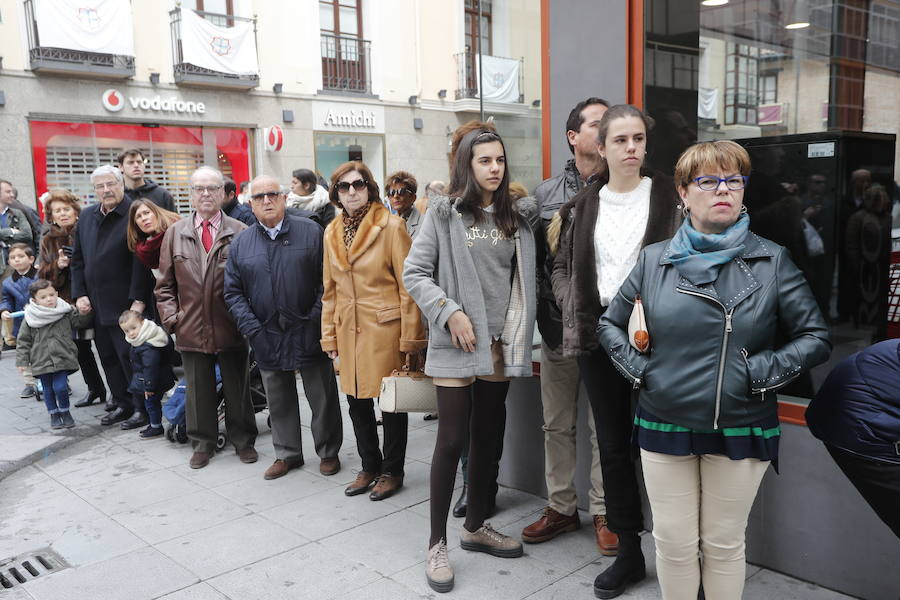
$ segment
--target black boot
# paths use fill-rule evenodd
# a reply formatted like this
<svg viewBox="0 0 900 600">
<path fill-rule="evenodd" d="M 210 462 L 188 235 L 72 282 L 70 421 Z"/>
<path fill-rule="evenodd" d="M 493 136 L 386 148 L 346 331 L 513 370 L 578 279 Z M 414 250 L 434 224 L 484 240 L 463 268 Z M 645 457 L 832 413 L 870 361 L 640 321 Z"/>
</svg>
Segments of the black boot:
<svg viewBox="0 0 900 600">
<path fill-rule="evenodd" d="M 458 499 L 453 508 L 453 516 L 457 518 L 462 518 L 466 516 L 468 507 L 467 486 L 465 483 Z"/>
<path fill-rule="evenodd" d="M 646 577 L 645 562 L 640 543 L 640 536 L 636 533 L 619 533 L 619 547 L 617 556 L 613 564 L 596 577 L 594 584 L 594 593 L 597 598 L 608 599 L 617 597 L 624 593 L 629 584 L 637 583 Z"/>
</svg>

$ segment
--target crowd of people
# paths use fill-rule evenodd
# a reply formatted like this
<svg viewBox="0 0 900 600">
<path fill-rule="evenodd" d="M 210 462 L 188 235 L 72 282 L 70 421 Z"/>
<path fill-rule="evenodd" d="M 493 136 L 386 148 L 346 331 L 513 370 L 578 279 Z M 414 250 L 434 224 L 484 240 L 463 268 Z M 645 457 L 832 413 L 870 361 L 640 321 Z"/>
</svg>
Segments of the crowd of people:
<svg viewBox="0 0 900 600">
<path fill-rule="evenodd" d="M 678 157 L 674 178 L 645 168 L 653 123 L 640 109 L 589 97 L 572 108 L 565 131 L 572 156 L 561 173 L 529 192 L 510 180 L 506 146 L 493 124 L 473 121 L 459 128 L 452 138 L 449 184 L 433 180 L 420 196 L 415 176 L 401 170 L 386 177 L 384 197 L 369 167 L 356 160 L 339 165 L 326 184 L 313 170 L 295 169 L 288 186 L 266 173 L 239 187 L 214 167 L 201 166 L 190 176 L 191 213 L 176 215 L 171 194 L 144 176 L 145 158 L 138 149 L 124 150 L 117 165 L 99 165 L 90 176 L 98 202 L 86 206 L 68 190 L 51 190 L 43 199 L 47 225 L 41 238 L 33 237 L 39 225 L 13 204 L 13 184 L 0 181 L 0 238 L 9 273 L 3 284 L 6 337 L 18 336 L 17 360 L 28 387 L 38 376 L 53 428 L 72 427 L 67 375 L 81 369 L 88 391 L 75 407 L 108 401 L 102 425 L 119 424 L 147 439 L 163 435 L 161 403 L 175 381 L 173 366 L 182 366 L 187 387 L 186 428 L 193 447 L 190 468 L 205 468 L 215 456 L 221 401 L 226 434 L 241 462 L 257 462 L 257 427 L 249 386 L 251 352 L 265 392 L 276 458 L 263 476 L 273 480 L 303 466 L 297 373 L 312 411 L 311 429 L 322 475 L 338 474 L 343 433 L 338 390 L 346 396 L 362 468 L 344 493 L 381 500 L 402 491 L 409 414 L 382 412 L 380 442 L 375 405 L 383 378 L 398 370 L 423 369 L 435 386 L 438 426 L 430 477 L 430 531 L 425 578 L 438 593 L 454 588 L 447 527 L 457 466 L 462 461 L 465 485 L 452 513 L 466 517 L 459 534 L 462 549 L 507 559 L 523 555 L 523 543 L 544 543 L 581 526 L 574 483 L 578 382 L 589 392 L 592 484 L 587 500 L 599 553 L 616 558 L 594 581 L 595 596 L 612 599 L 647 576 L 639 535 L 644 526 L 635 461 L 639 458 L 653 516 L 657 572 L 664 599 L 696 599 L 701 585 L 708 597 L 738 599 L 744 586 L 744 535 L 751 506 L 768 465 L 777 466 L 780 436 L 775 391 L 828 358 L 831 347 L 825 320 L 807 283 L 785 249 L 754 233 L 742 198 L 752 169 L 747 151 L 733 141 L 698 142 Z M 498 532 L 486 521 L 495 509 L 510 381 L 532 375 L 533 325 L 541 331 L 541 385 L 548 506 L 517 538 Z M 873 507 L 900 496 L 897 487 L 874 491 Z M 644 338 L 635 337 L 636 315 Z"/>
</svg>

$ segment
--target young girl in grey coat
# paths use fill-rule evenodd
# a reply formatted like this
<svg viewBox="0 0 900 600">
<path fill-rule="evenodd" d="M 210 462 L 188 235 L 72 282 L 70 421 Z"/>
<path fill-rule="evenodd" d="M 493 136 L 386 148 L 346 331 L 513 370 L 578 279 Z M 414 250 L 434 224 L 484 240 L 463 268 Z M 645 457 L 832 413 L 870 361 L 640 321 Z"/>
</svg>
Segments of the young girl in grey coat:
<svg viewBox="0 0 900 600">
<path fill-rule="evenodd" d="M 487 129 L 476 129 L 463 136 L 455 156 L 449 196 L 433 199 L 404 265 L 404 284 L 430 324 L 425 372 L 434 378 L 440 419 L 431 472 L 431 530 L 426 575 L 429 585 L 438 593 L 451 590 L 454 580 L 447 554 L 446 526 L 456 472 L 464 437 L 470 436 L 468 471 L 469 503 L 465 523 L 460 535 L 462 548 L 506 558 L 522 556 L 521 543 L 496 531 L 484 521 L 488 511 L 494 459 L 506 416 L 505 401 L 511 377 L 532 376 L 531 347 L 536 310 L 535 255 L 532 222 L 536 217 L 536 204 L 528 198 L 514 202 L 510 197 L 505 148 L 499 135 Z"/>
</svg>

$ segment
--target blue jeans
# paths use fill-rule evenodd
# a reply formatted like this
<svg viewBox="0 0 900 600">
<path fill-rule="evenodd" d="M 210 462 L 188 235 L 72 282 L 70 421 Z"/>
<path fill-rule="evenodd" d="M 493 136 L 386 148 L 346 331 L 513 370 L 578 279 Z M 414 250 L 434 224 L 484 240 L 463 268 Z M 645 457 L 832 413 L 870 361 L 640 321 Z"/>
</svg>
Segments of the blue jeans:
<svg viewBox="0 0 900 600">
<path fill-rule="evenodd" d="M 161 408 L 161 394 L 155 393 L 147 398 L 144 394 L 136 395 L 136 400 L 142 400 L 149 418 L 150 425 L 154 427 L 161 426 L 162 415 Z"/>
<path fill-rule="evenodd" d="M 51 414 L 69 411 L 69 396 L 67 379 L 68 375 L 66 371 L 60 371 L 51 373 L 43 374 L 38 376 L 43 388 L 43 398 L 48 411 Z"/>
</svg>

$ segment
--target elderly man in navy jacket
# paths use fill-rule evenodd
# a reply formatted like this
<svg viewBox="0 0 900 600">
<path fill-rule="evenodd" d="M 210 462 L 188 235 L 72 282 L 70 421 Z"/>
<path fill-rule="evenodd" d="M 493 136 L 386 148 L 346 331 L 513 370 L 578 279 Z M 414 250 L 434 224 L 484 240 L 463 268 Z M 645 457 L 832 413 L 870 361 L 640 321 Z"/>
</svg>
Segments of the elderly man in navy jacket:
<svg viewBox="0 0 900 600">
<path fill-rule="evenodd" d="M 116 409 L 100 421 L 104 426 L 123 421 L 122 429 L 136 428 L 148 423 L 142 402 L 138 403 L 127 390 L 133 374 L 130 359 L 130 348 L 117 322 L 123 310 L 130 309 L 143 314 L 147 308 L 153 313 L 153 306 L 147 307 L 147 300 L 151 298 L 153 281 L 152 273 L 139 262 L 128 247 L 126 238 L 128 215 L 131 200 L 125 197 L 123 174 L 113 165 L 103 165 L 93 171 L 91 179 L 98 202 L 82 211 L 76 231 L 73 257 L 71 262 L 72 294 L 78 308 L 83 311 L 93 310 L 95 317 L 94 326 L 96 347 Z"/>
<path fill-rule="evenodd" d="M 259 223 L 245 230 L 233 241 L 225 272 L 225 300 L 242 334 L 250 340 L 262 378 L 269 407 L 276 460 L 265 472 L 264 479 L 274 479 L 303 464 L 298 397 L 295 370 L 300 370 L 305 394 L 312 410 L 311 427 L 322 475 L 333 475 L 341 469 L 338 455 L 343 435 L 337 387 L 331 362 L 320 348 L 323 248 L 321 227 L 309 219 L 286 214 L 286 197 L 275 178 L 260 175 L 250 183 L 250 205 Z"/>
</svg>

